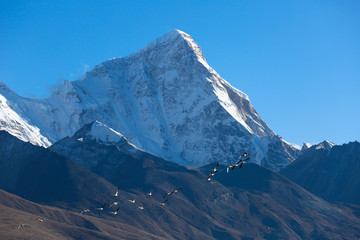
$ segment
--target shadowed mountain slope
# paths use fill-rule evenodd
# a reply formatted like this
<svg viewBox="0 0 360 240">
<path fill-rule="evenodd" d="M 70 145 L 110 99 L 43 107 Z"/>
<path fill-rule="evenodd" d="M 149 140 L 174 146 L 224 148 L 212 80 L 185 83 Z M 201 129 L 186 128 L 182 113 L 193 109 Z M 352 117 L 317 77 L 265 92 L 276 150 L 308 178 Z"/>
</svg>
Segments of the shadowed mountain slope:
<svg viewBox="0 0 360 240">
<path fill-rule="evenodd" d="M 4 131 L 0 131 L 0 188 L 35 202 L 46 203 L 67 203 L 69 207 L 78 207 L 82 205 L 87 205 L 94 202 L 101 203 L 104 201 L 103 195 L 111 195 L 115 187 L 104 179 L 91 172 L 84 167 L 56 153 L 56 152 L 21 141 Z"/>
<path fill-rule="evenodd" d="M 360 142 L 352 142 L 340 146 L 336 145 L 331 147 L 320 147 L 325 144 L 316 145 L 307 150 L 293 163 L 281 171 L 282 174 L 306 189 L 311 192 L 331 202 L 340 202 L 351 203 L 360 205 L 360 149 Z"/>
</svg>

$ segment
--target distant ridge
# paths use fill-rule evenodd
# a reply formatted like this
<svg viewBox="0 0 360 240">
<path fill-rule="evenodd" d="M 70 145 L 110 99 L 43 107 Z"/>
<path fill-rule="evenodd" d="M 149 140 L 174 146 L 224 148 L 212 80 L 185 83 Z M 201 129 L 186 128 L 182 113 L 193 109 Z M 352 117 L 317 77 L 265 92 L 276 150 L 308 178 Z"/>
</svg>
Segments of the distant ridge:
<svg viewBox="0 0 360 240">
<path fill-rule="evenodd" d="M 335 145 L 328 141 L 323 141 L 323 142 L 313 146 L 307 150 L 294 162 L 282 170 L 280 173 L 309 191 L 331 202 L 340 202 L 356 204 L 360 205 L 360 192 L 359 188 L 360 184 L 360 142 L 353 142 L 341 145 Z"/>
</svg>

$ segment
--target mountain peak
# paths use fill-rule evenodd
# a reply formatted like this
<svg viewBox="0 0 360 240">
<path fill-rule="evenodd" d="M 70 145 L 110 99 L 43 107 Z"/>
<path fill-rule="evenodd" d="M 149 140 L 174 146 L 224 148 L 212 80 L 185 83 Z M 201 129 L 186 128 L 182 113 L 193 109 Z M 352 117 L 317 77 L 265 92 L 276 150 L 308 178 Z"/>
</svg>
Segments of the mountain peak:
<svg viewBox="0 0 360 240">
<path fill-rule="evenodd" d="M 0 80 L 0 91 L 3 91 L 11 93 L 13 91 L 9 88 L 8 88 L 6 84 Z"/>
<path fill-rule="evenodd" d="M 302 151 L 304 151 L 308 149 L 312 146 L 310 143 L 303 142 L 303 144 L 301 150 Z"/>
<path fill-rule="evenodd" d="M 334 145 L 335 147 L 335 144 L 327 140 L 326 140 L 322 142 L 316 145 L 315 144 L 315 149 L 321 149 L 330 150 Z"/>
<path fill-rule="evenodd" d="M 197 43 L 193 39 L 190 35 L 178 29 L 174 29 L 169 32 L 151 42 L 137 52 L 129 56 L 131 56 L 138 53 L 149 52 L 152 54 L 155 52 L 161 52 L 162 57 L 166 55 L 169 56 L 184 56 L 191 55 L 196 57 L 198 61 L 208 67 L 207 63 L 201 49 Z M 167 53 L 164 55 L 163 53 Z"/>
<path fill-rule="evenodd" d="M 169 42 L 173 40 L 179 40 L 184 39 L 184 36 L 187 35 L 186 33 L 177 29 L 174 29 L 156 39 L 153 41 L 157 41 L 159 43 L 164 43 Z"/>
</svg>

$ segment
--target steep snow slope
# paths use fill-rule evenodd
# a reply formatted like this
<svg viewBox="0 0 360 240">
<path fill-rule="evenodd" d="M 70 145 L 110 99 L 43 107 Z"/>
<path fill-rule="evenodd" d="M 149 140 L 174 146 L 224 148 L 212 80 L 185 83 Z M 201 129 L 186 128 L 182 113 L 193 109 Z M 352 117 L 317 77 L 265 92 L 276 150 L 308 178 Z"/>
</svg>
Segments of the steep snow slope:
<svg viewBox="0 0 360 240">
<path fill-rule="evenodd" d="M 67 81 L 47 99 L 21 99 L 13 109 L 21 115 L 25 115 L 32 123 L 41 129 L 41 133 L 52 142 L 71 135 L 85 124 L 98 120 L 122 134 L 135 145 L 145 151 L 172 161 L 188 165 L 202 165 L 216 161 L 227 163 L 235 161 L 242 152 L 248 151 L 253 162 L 277 171 L 292 162 L 298 151 L 273 132 L 260 117 L 252 106 L 247 95 L 234 88 L 217 74 L 207 63 L 200 48 L 189 35 L 178 30 L 174 30 L 152 42 L 142 49 L 126 57 L 110 59 L 97 66 L 78 81 L 72 82 Z"/>
<path fill-rule="evenodd" d="M 0 94 L 0 130 L 4 130 L 23 141 L 32 143 L 32 144 L 41 146 L 46 147 L 50 146 L 51 144 L 46 137 L 42 136 L 39 129 L 35 126 L 30 125 L 27 121 L 20 116 L 8 105 L 8 101 L 4 96 Z M 4 91 L 11 91 L 4 86 L 0 81 L 0 88 Z"/>
</svg>

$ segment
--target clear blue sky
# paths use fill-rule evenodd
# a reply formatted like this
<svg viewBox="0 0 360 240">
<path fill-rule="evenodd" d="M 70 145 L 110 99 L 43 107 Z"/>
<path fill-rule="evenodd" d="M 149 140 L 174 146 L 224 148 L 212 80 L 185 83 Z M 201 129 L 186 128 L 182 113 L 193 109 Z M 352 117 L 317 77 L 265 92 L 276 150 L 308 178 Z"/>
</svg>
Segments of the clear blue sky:
<svg viewBox="0 0 360 240">
<path fill-rule="evenodd" d="M 75 80 L 85 71 L 90 69 L 108 58 L 125 56 L 144 46 L 149 42 L 175 28 L 185 31 L 193 37 L 201 47 L 208 62 L 220 75 L 237 88 L 248 94 L 252 103 L 266 123 L 287 141 L 301 145 L 303 141 L 313 143 L 327 139 L 339 144 L 360 139 L 360 0 L 318 1 L 314 0 L 296 1 L 240 1 L 185 1 L 119 1 L 8 1 L 0 0 L 0 79 L 20 95 L 30 97 L 47 97 L 54 85 L 65 79 Z"/>
</svg>

